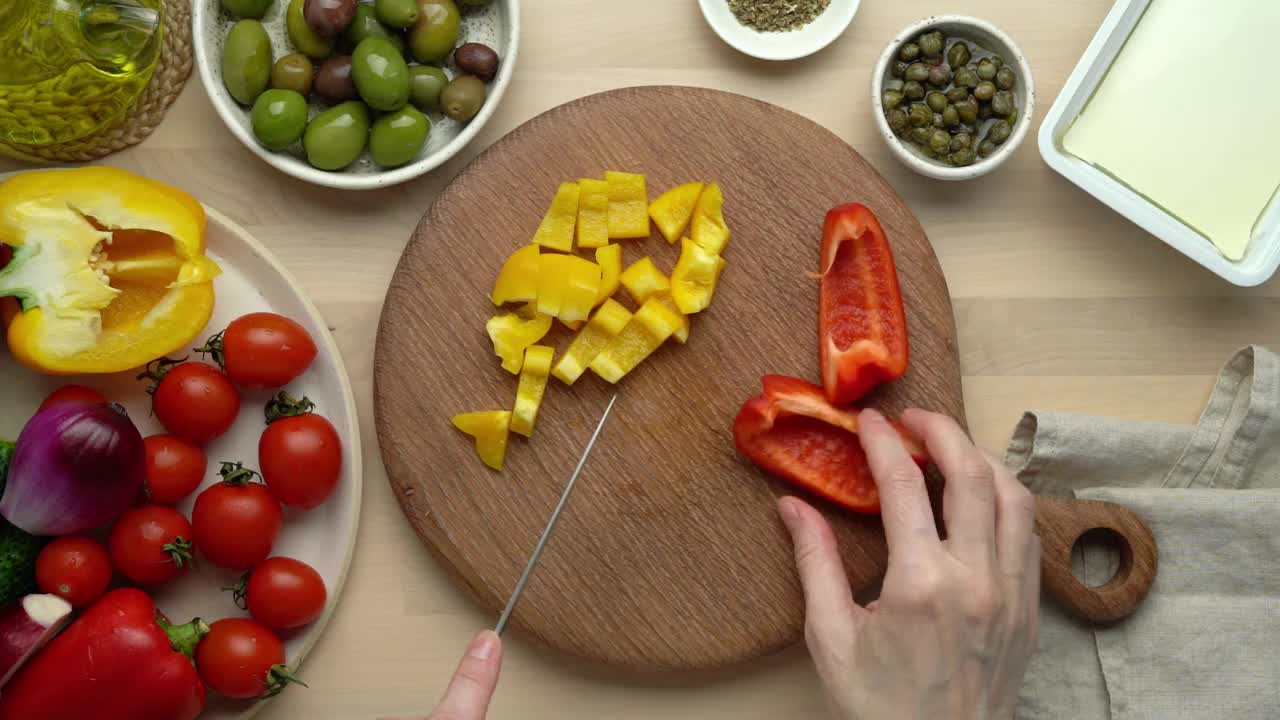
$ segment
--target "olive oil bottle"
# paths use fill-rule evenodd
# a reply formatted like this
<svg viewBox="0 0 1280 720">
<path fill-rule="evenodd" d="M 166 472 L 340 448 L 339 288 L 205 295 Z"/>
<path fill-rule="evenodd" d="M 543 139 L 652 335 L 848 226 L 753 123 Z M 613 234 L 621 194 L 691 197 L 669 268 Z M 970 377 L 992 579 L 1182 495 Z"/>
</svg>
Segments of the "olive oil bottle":
<svg viewBox="0 0 1280 720">
<path fill-rule="evenodd" d="M 154 73 L 161 47 L 162 0 L 0 0 L 0 142 L 35 146 L 69 142 L 93 134 L 121 116 L 135 103 Z"/>
</svg>

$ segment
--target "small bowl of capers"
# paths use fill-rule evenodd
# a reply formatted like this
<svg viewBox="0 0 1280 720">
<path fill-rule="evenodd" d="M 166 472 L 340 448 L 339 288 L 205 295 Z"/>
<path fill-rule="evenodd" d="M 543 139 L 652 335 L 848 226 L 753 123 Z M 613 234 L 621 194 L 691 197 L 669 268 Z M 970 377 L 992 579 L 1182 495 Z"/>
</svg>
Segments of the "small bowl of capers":
<svg viewBox="0 0 1280 720">
<path fill-rule="evenodd" d="M 915 172 L 940 180 L 964 180 L 986 174 L 1005 162 L 1027 135 L 1034 109 L 1034 88 L 1031 70 L 1021 50 L 1007 35 L 987 21 L 967 16 L 946 15 L 929 17 L 910 25 L 887 46 L 874 70 L 872 85 L 873 105 L 877 125 L 894 155 Z"/>
</svg>

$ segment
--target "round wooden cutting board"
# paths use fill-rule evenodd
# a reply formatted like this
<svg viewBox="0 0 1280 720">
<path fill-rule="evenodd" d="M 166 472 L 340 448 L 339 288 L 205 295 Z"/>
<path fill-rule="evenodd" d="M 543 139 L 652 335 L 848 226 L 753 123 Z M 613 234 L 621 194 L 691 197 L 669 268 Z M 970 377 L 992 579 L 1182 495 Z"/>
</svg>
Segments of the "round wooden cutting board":
<svg viewBox="0 0 1280 720">
<path fill-rule="evenodd" d="M 858 153 L 825 128 L 787 110 L 738 95 L 695 88 L 647 87 L 600 93 L 554 109 L 521 126 L 482 154 L 442 193 L 409 242 L 388 293 L 376 345 L 376 425 L 391 485 L 419 535 L 460 584 L 496 616 L 514 585 L 612 392 L 621 396 L 513 618 L 513 626 L 542 645 L 581 658 L 645 672 L 713 668 L 771 653 L 802 638 L 802 597 L 788 540 L 774 504 L 789 488 L 758 471 L 734 450 L 731 425 L 742 402 L 760 392 L 760 376 L 773 372 L 818 380 L 816 272 L 823 219 L 828 208 L 859 201 L 877 213 L 894 247 L 908 318 L 912 357 L 909 374 L 870 400 L 892 414 L 914 405 L 964 418 L 954 321 L 945 280 L 922 228 L 897 194 Z M 501 369 L 483 326 L 495 310 L 487 296 L 504 259 L 531 239 L 560 182 L 602 176 L 607 169 L 645 173 L 651 199 L 678 183 L 713 179 L 722 185 L 732 238 L 724 255 L 728 263 L 711 309 L 693 317 L 689 344 L 668 343 L 614 388 L 589 372 L 571 388 L 552 378 L 531 441 L 513 435 L 502 474 L 483 468 L 469 438 L 449 426 L 456 412 L 510 408 L 518 380 Z M 818 502 L 832 521 L 854 584 L 872 582 L 883 572 L 884 542 L 878 519 L 853 516 Z M 655 232 L 648 240 L 623 240 L 625 265 L 647 254 L 668 273 L 679 253 Z M 562 350 L 572 334 L 558 324 L 544 342 Z"/>
</svg>

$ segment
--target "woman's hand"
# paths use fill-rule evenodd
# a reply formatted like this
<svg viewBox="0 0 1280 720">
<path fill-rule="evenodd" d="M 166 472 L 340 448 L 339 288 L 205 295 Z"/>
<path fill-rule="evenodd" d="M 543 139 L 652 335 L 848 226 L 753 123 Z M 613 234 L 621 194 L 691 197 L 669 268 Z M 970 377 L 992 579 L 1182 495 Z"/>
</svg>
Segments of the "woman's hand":
<svg viewBox="0 0 1280 720">
<path fill-rule="evenodd" d="M 976 448 L 954 420 L 924 411 L 907 411 L 902 422 L 926 442 L 929 453 L 946 479 L 943 502 L 947 540 L 939 540 L 922 474 L 882 415 L 869 409 L 860 416 L 860 437 L 878 486 L 889 551 L 888 568 L 879 599 L 863 608 L 854 601 L 830 527 L 817 511 L 795 498 L 782 498 L 778 507 L 791 534 L 806 599 L 806 641 L 837 717 L 861 720 L 891 719 L 1006 720 L 1013 717 L 1018 687 L 1037 645 L 1040 544 L 1034 529 L 1034 499 L 1003 465 Z"/>
<path fill-rule="evenodd" d="M 493 632 L 486 630 L 477 635 L 468 646 L 467 650 L 437 707 L 427 717 L 404 718 L 401 720 L 484 720 L 498 681 L 502 659 L 502 647 L 500 638 Z"/>
</svg>

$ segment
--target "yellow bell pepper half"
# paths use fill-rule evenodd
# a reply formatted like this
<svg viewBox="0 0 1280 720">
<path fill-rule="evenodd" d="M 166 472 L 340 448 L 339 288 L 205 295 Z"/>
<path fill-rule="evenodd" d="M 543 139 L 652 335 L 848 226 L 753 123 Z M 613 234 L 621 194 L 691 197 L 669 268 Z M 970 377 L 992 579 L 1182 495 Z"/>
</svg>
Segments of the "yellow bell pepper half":
<svg viewBox="0 0 1280 720">
<path fill-rule="evenodd" d="M 707 308 L 711 304 L 721 273 L 726 265 L 726 261 L 718 255 L 710 253 L 688 238 L 683 238 L 682 243 L 682 251 L 671 277 L 671 295 L 679 311 L 687 315 L 699 312 Z"/>
<path fill-rule="evenodd" d="M 8 345 L 15 358 L 35 371 L 53 374 L 94 374 L 119 372 L 140 366 L 185 346 L 208 324 L 214 305 L 213 280 L 221 271 L 205 254 L 206 215 L 200 203 L 183 191 L 116 168 L 98 166 L 75 169 L 25 172 L 0 183 L 0 242 L 13 247 L 14 257 L 0 273 L 0 297 L 17 297 L 23 309 L 8 324 Z"/>
<path fill-rule="evenodd" d="M 578 183 L 567 182 L 561 184 L 548 210 L 535 234 L 534 243 L 553 249 L 568 252 L 573 249 L 574 233 L 580 193 Z"/>
<path fill-rule="evenodd" d="M 578 184 L 580 189 L 577 212 L 577 228 L 576 233 L 578 248 L 598 248 L 607 245 L 609 241 L 609 184 L 606 180 L 596 179 L 580 179 Z"/>
<path fill-rule="evenodd" d="M 548 380 L 554 355 L 553 348 L 540 345 L 533 345 L 526 350 L 523 368 L 520 375 L 515 403 L 511 417 L 510 430 L 526 437 L 531 437 Z"/>
<path fill-rule="evenodd" d="M 687 231 L 695 206 L 704 186 L 700 181 L 683 184 L 669 190 L 653 201 L 649 207 L 649 215 L 669 244 L 674 244 Z"/>
<path fill-rule="evenodd" d="M 620 286 L 620 276 L 622 269 L 622 249 L 620 244 L 609 244 L 597 249 L 595 253 L 596 263 L 600 266 L 602 275 L 600 289 L 597 296 L 596 302 L 597 306 L 613 296 Z"/>
<path fill-rule="evenodd" d="M 722 253 L 730 238 L 730 232 L 723 216 L 723 206 L 724 200 L 722 192 L 718 185 L 713 182 L 707 184 L 698 199 L 691 223 L 691 237 L 694 242 L 710 254 L 718 255 Z"/>
<path fill-rule="evenodd" d="M 584 373 L 592 361 L 623 329 L 632 318 L 632 313 L 619 303 L 611 299 L 606 299 L 583 329 L 575 337 L 554 367 L 552 374 L 566 384 L 571 385 Z"/>
<path fill-rule="evenodd" d="M 609 171 L 604 174 L 609 190 L 609 202 L 608 229 L 610 238 L 647 238 L 650 232 L 649 226 L 647 190 L 644 175 L 624 172 Z"/>
<path fill-rule="evenodd" d="M 666 275 L 656 267 L 651 258 L 647 256 L 629 265 L 620 275 L 619 281 L 639 306 L 656 294 L 670 289 L 670 282 Z"/>
<path fill-rule="evenodd" d="M 502 359 L 502 368 L 513 374 L 519 373 L 523 365 L 526 349 L 543 338 L 551 328 L 552 316 L 538 312 L 534 303 L 529 303 L 512 312 L 504 313 L 490 318 L 486 324 L 486 330 L 493 344 L 495 353 Z"/>
<path fill-rule="evenodd" d="M 541 255 L 539 266 L 537 301 L 538 312 L 558 318 L 567 323 L 585 320 L 594 306 L 600 289 L 601 269 L 596 263 L 574 255 L 552 254 Z"/>
<path fill-rule="evenodd" d="M 503 469 L 512 415 L 511 411 L 478 411 L 455 415 L 452 419 L 452 424 L 459 430 L 474 438 L 476 451 L 483 463 L 491 469 L 499 471 Z"/>
<path fill-rule="evenodd" d="M 540 251 L 537 244 L 531 244 L 521 248 L 508 257 L 500 270 L 490 297 L 496 306 L 511 302 L 526 302 L 535 301 L 537 297 L 537 285 Z"/>
<path fill-rule="evenodd" d="M 662 345 L 682 323 L 679 313 L 673 311 L 660 299 L 655 297 L 645 302 L 623 329 L 589 364 L 591 370 L 610 383 L 616 383 Z"/>
</svg>

